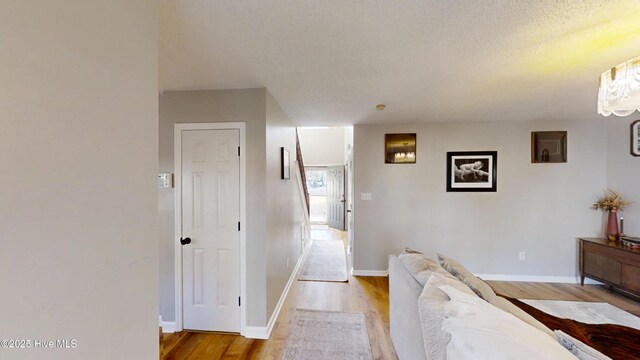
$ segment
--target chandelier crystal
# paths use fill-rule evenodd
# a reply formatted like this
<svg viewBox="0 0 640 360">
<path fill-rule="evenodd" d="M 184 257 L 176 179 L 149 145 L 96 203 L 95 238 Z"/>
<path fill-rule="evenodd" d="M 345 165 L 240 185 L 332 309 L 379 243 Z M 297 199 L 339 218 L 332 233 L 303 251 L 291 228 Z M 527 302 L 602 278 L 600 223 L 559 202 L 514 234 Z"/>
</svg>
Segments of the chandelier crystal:
<svg viewBox="0 0 640 360">
<path fill-rule="evenodd" d="M 606 116 L 613 114 L 617 116 L 626 116 L 631 114 L 636 110 L 640 111 L 640 56 L 619 65 L 603 73 L 600 78 L 600 86 L 598 96 L 597 113 Z"/>
</svg>

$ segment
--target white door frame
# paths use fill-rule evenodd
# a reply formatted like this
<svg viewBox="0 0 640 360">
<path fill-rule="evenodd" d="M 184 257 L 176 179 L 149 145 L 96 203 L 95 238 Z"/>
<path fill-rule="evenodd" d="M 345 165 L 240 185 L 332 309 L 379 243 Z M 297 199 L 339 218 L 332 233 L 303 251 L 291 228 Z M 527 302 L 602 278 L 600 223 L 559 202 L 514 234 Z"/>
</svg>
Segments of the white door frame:
<svg viewBox="0 0 640 360">
<path fill-rule="evenodd" d="M 182 294 L 183 290 L 182 271 L 182 246 L 179 241 L 181 234 L 182 212 L 182 172 L 181 131 L 186 130 L 213 130 L 236 129 L 240 132 L 240 193 L 240 244 L 239 251 L 240 257 L 239 261 L 240 271 L 240 295 L 242 299 L 240 309 L 240 323 L 241 335 L 245 334 L 246 316 L 246 220 L 245 198 L 246 143 L 245 122 L 228 122 L 226 123 L 174 123 L 174 171 L 175 175 L 174 208 L 174 256 L 175 278 L 175 309 L 176 331 L 183 331 L 183 311 Z"/>
</svg>

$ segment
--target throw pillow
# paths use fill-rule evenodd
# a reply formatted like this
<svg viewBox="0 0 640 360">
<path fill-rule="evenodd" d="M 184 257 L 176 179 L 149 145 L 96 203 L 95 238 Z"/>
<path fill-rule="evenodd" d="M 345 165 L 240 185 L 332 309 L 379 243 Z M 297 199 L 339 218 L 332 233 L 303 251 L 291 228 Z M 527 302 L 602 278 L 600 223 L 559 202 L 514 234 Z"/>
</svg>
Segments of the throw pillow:
<svg viewBox="0 0 640 360">
<path fill-rule="evenodd" d="M 443 268 L 449 272 L 473 290 L 477 295 L 490 303 L 495 302 L 497 296 L 490 286 L 474 275 L 461 264 L 455 260 L 440 254 L 437 255 Z"/>
<path fill-rule="evenodd" d="M 412 248 L 405 247 L 405 248 L 401 254 L 411 253 L 416 254 L 423 254 L 423 253 L 416 250 L 410 249 Z"/>
<path fill-rule="evenodd" d="M 414 252 L 408 252 L 406 248 L 398 257 L 399 259 L 404 265 L 412 276 L 424 287 L 432 273 L 436 272 L 437 273 L 448 274 L 439 264 L 422 253 Z"/>
<path fill-rule="evenodd" d="M 559 330 L 556 330 L 555 333 L 557 339 L 559 343 L 579 359 L 582 360 L 611 360 L 611 358 L 603 354 L 602 353 L 567 334 Z"/>
</svg>

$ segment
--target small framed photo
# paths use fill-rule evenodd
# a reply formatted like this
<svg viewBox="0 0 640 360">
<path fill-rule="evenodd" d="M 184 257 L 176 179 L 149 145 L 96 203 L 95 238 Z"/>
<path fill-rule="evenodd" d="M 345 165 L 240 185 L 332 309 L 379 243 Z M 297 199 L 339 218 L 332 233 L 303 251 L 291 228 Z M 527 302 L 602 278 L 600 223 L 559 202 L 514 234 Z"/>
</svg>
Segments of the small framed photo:
<svg viewBox="0 0 640 360">
<path fill-rule="evenodd" d="M 385 164 L 416 164 L 416 133 L 405 133 L 403 134 L 385 134 Z"/>
<path fill-rule="evenodd" d="M 290 156 L 288 150 L 285 149 L 285 147 L 281 147 L 281 179 L 286 180 L 290 179 Z"/>
<path fill-rule="evenodd" d="M 531 132 L 531 163 L 567 163 L 567 131 L 537 131 L 535 132 Z"/>
<path fill-rule="evenodd" d="M 631 155 L 636 156 L 640 156 L 640 120 L 637 120 L 631 123 Z"/>
<path fill-rule="evenodd" d="M 497 151 L 469 151 L 467 152 L 447 152 L 447 192 L 497 192 Z"/>
</svg>

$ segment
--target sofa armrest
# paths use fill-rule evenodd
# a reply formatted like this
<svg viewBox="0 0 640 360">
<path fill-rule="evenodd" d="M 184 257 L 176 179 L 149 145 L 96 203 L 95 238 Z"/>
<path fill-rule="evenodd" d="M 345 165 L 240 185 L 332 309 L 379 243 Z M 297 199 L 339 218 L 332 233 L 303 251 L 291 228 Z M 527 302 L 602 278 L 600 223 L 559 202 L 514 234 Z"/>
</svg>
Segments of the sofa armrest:
<svg viewBox="0 0 640 360">
<path fill-rule="evenodd" d="M 397 355 L 400 360 L 426 360 L 423 336 L 418 309 L 418 300 L 423 289 L 421 285 L 415 280 L 396 256 L 390 254 L 389 259 L 389 271 L 390 335 Z"/>
</svg>

